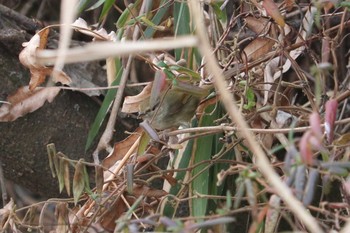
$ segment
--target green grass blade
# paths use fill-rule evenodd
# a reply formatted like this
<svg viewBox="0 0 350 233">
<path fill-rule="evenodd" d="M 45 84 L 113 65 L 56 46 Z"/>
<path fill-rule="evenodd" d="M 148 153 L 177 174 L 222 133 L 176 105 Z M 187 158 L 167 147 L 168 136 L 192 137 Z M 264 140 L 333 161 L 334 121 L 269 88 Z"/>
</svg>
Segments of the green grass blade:
<svg viewBox="0 0 350 233">
<path fill-rule="evenodd" d="M 96 9 L 97 8 L 101 6 L 106 0 L 100 0 L 98 1 L 90 7 L 87 9 L 87 11 Z"/>
<path fill-rule="evenodd" d="M 160 2 L 160 6 L 161 6 L 154 16 L 151 21 L 154 25 L 159 25 L 161 22 L 164 16 L 168 10 L 171 4 L 167 4 L 170 2 L 167 0 L 163 0 Z M 150 27 L 147 27 L 144 33 L 145 38 L 147 39 L 152 38 L 156 30 L 154 27 L 148 26 Z"/>
<path fill-rule="evenodd" d="M 190 140 L 187 144 L 185 149 L 184 152 L 180 155 L 178 154 L 177 156 L 181 156 L 181 160 L 179 164 L 176 168 L 181 169 L 187 168 L 189 165 L 193 149 L 194 141 L 195 140 Z M 171 219 L 175 213 L 176 209 L 171 204 L 167 203 L 164 208 L 163 214 Z M 177 196 L 182 186 L 179 182 L 177 184 L 171 187 L 169 193 L 175 196 Z M 175 179 L 179 181 L 180 180 L 184 181 L 186 175 L 186 171 L 181 171 L 176 173 Z M 193 120 L 192 125 L 192 127 L 196 127 L 198 123 L 197 120 Z"/>
<path fill-rule="evenodd" d="M 195 151 L 193 151 L 193 157 L 194 155 L 193 164 L 201 163 L 199 162 L 206 160 L 210 160 L 215 153 L 216 141 L 216 136 L 214 135 L 207 136 L 201 137 L 195 140 Z M 209 164 L 203 164 L 193 169 L 192 176 L 197 176 L 192 182 L 192 191 L 205 195 L 209 195 L 209 186 L 211 185 L 210 176 L 210 168 L 205 169 Z M 196 198 L 192 200 L 192 215 L 196 217 L 202 216 L 206 215 L 208 203 L 208 198 Z M 214 109 L 216 105 L 213 105 L 206 108 L 206 114 L 202 117 L 200 121 L 199 126 L 212 126 L 214 120 L 218 119 L 218 109 Z M 208 114 L 211 113 L 211 115 Z"/>
<path fill-rule="evenodd" d="M 78 4 L 78 11 L 79 15 L 82 11 L 86 10 L 85 9 L 91 1 L 92 0 L 80 0 Z"/>
<path fill-rule="evenodd" d="M 107 93 L 102 104 L 96 117 L 89 131 L 85 148 L 86 152 L 90 147 L 93 141 L 98 133 L 101 126 L 113 101 L 116 95 L 117 91 L 117 89 L 109 89 Z M 120 85 L 119 84 L 122 74 L 122 69 L 119 69 L 119 71 L 115 80 L 112 84 L 112 86 L 116 85 Z"/>
<path fill-rule="evenodd" d="M 99 20 L 99 21 L 103 21 L 102 20 L 107 14 L 112 7 L 115 1 L 116 0 L 105 0 L 105 2 L 103 6 L 103 8 L 100 15 Z"/>
<path fill-rule="evenodd" d="M 191 31 L 190 26 L 190 22 L 191 22 L 189 10 L 188 6 L 186 2 L 175 2 L 174 5 L 174 21 L 175 33 L 174 31 L 175 36 L 186 35 L 190 34 Z M 181 60 L 179 59 L 183 58 L 188 61 L 188 53 L 189 49 L 175 49 L 175 57 L 176 61 Z M 182 52 L 184 56 L 182 58 Z"/>
</svg>

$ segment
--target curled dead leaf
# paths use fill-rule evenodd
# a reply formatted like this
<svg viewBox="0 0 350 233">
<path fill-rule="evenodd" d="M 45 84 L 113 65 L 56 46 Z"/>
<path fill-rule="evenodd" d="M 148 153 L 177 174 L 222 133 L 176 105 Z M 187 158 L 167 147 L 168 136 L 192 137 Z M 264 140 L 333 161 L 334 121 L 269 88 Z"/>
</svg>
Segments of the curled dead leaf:
<svg viewBox="0 0 350 233">
<path fill-rule="evenodd" d="M 53 74 L 54 79 L 52 80 L 55 82 L 60 82 L 63 84 L 67 85 L 71 83 L 71 79 L 62 71 L 54 71 L 53 68 L 41 65 L 37 62 L 36 57 L 37 51 L 46 48 L 47 40 L 49 32 L 49 28 L 45 28 L 40 31 L 32 37 L 30 41 L 22 44 L 24 48 L 19 55 L 19 59 L 22 64 L 26 67 L 30 69 L 31 79 L 29 85 L 29 89 L 32 91 L 38 86 L 46 80 L 46 76 Z"/>
<path fill-rule="evenodd" d="M 149 104 L 151 93 L 152 87 L 152 83 L 150 83 L 146 86 L 145 86 L 143 90 L 138 95 L 132 96 L 126 96 L 121 111 L 125 113 L 133 113 L 138 112 L 144 110 L 143 108 L 146 108 Z"/>
<path fill-rule="evenodd" d="M 0 122 L 5 122 L 12 121 L 16 120 L 16 119 L 36 110 L 43 106 L 47 100 L 50 104 L 60 91 L 60 87 L 45 87 L 47 88 L 38 87 L 31 91 L 28 86 L 19 88 L 16 93 L 10 96 L 7 101 L 11 104 L 3 104 L 0 108 Z"/>
</svg>

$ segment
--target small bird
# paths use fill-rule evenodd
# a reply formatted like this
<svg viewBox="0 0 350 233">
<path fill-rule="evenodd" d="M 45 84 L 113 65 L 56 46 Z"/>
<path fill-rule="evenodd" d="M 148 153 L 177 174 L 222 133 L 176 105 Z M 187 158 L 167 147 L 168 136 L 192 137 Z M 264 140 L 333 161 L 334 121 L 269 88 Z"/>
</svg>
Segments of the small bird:
<svg viewBox="0 0 350 233">
<path fill-rule="evenodd" d="M 187 126 L 194 115 L 197 108 L 202 98 L 207 94 L 207 90 L 194 85 L 190 83 L 176 80 L 175 82 L 166 79 L 166 75 L 161 71 L 156 72 L 155 80 L 153 83 L 149 105 L 149 108 L 145 111 L 143 118 L 148 120 L 150 122 L 151 126 L 158 130 L 162 130 L 175 127 L 183 126 Z"/>
</svg>

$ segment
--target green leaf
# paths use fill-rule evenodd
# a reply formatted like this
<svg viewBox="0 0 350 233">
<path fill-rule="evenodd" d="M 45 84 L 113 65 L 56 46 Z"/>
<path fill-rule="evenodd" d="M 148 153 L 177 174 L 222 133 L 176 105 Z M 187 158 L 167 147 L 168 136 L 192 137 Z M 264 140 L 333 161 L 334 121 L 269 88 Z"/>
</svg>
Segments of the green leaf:
<svg viewBox="0 0 350 233">
<path fill-rule="evenodd" d="M 78 4 L 78 11 L 79 15 L 82 11 L 84 11 L 87 6 L 91 1 L 92 0 L 80 0 Z"/>
<path fill-rule="evenodd" d="M 195 141 L 193 155 L 194 156 L 193 163 L 194 165 L 201 162 L 205 160 L 210 160 L 213 154 L 214 156 L 213 149 L 215 151 L 216 135 L 210 135 L 208 136 L 204 136 L 196 139 Z M 192 191 L 205 195 L 209 195 L 210 175 L 209 168 L 207 164 L 203 164 L 194 168 L 192 173 L 192 177 L 196 177 L 192 182 Z M 208 202 L 208 198 L 196 198 L 192 200 L 192 215 L 196 217 L 203 216 L 206 214 Z M 206 114 L 203 115 L 199 122 L 199 126 L 212 126 L 214 120 L 218 119 L 218 109 L 214 109 L 216 105 L 211 105 L 205 109 Z"/>
<path fill-rule="evenodd" d="M 253 90 L 250 88 L 248 88 L 246 93 L 247 103 L 248 104 L 244 104 L 243 108 L 247 110 L 249 110 L 253 108 L 256 104 L 255 100 L 255 96 Z"/>
<path fill-rule="evenodd" d="M 175 36 L 186 35 L 190 34 L 191 31 L 190 26 L 190 22 L 191 22 L 189 10 L 187 3 L 188 2 L 179 2 L 175 1 L 174 6 L 174 14 L 173 12 L 174 17 L 174 21 L 175 33 L 174 31 Z M 188 55 L 189 49 L 187 48 L 185 49 L 175 49 L 175 57 L 176 61 L 181 60 L 179 59 L 183 58 L 187 61 L 189 57 Z"/>
<path fill-rule="evenodd" d="M 177 169 L 183 169 L 188 167 L 189 165 L 193 149 L 194 141 L 193 139 L 188 142 L 184 151 L 181 155 L 177 154 L 176 157 L 180 159 L 181 159 L 178 166 L 177 165 Z M 173 205 L 172 206 L 169 202 L 165 205 L 163 213 L 166 217 L 172 218 L 175 213 L 176 210 Z M 175 196 L 178 196 L 179 192 L 183 186 L 182 184 L 178 182 L 178 183 L 170 188 L 169 193 Z M 184 181 L 186 173 L 186 171 L 180 171 L 176 173 L 175 178 L 178 181 Z M 198 121 L 193 119 L 192 123 L 192 127 L 196 127 L 198 125 Z"/>
<path fill-rule="evenodd" d="M 220 8 L 222 4 L 222 2 L 218 2 L 212 1 L 210 5 L 213 9 L 215 14 L 216 14 L 217 18 L 223 22 L 226 22 L 227 21 L 227 17 L 225 11 L 221 10 Z"/>
<path fill-rule="evenodd" d="M 113 101 L 116 95 L 117 91 L 117 89 L 109 89 L 107 93 L 102 104 L 96 117 L 89 131 L 85 148 L 86 152 L 90 147 L 93 141 L 98 133 L 101 126 Z M 119 69 L 119 71 L 115 80 L 111 85 L 113 86 L 115 85 L 119 85 L 120 80 L 122 75 L 122 69 Z"/>
<path fill-rule="evenodd" d="M 99 18 L 99 21 L 103 21 L 102 20 L 107 14 L 112 7 L 115 1 L 116 0 L 105 0 L 105 3 L 104 3 L 102 11 Z"/>
<path fill-rule="evenodd" d="M 191 76 L 186 79 L 191 79 L 195 81 L 200 81 L 201 79 L 201 77 L 199 73 L 185 67 L 184 67 L 177 65 L 169 65 L 169 69 L 172 70 L 174 70 L 182 74 L 185 74 L 189 76 Z"/>
<path fill-rule="evenodd" d="M 350 2 L 348 1 L 342 1 L 340 4 L 341 7 L 348 7 L 346 8 L 350 9 Z"/>
<path fill-rule="evenodd" d="M 131 14 L 130 9 L 131 11 L 134 7 L 134 4 L 132 3 L 130 4 L 129 4 L 127 8 L 126 8 L 118 19 L 116 23 L 116 26 L 119 30 L 119 28 L 123 28 L 127 23 L 129 20 L 131 16 Z"/>
<path fill-rule="evenodd" d="M 69 197 L 70 195 L 70 177 L 69 166 L 69 162 L 66 160 L 65 159 L 63 163 L 64 177 L 64 184 L 66 191 L 68 195 Z"/>
<path fill-rule="evenodd" d="M 155 25 L 159 25 L 161 22 L 164 16 L 168 10 L 171 5 L 169 1 L 167 0 L 162 0 L 159 5 L 161 6 L 158 10 L 155 15 L 152 19 L 151 22 Z M 145 38 L 148 39 L 152 37 L 155 32 L 156 31 L 154 27 L 148 26 L 150 27 L 147 27 L 144 33 Z"/>
<path fill-rule="evenodd" d="M 100 0 L 98 1 L 92 6 L 87 9 L 87 11 L 93 10 L 101 6 L 106 0 Z"/>
<path fill-rule="evenodd" d="M 137 155 L 139 156 L 143 154 L 144 154 L 144 153 L 148 147 L 149 143 L 151 138 L 150 137 L 147 133 L 143 132 L 142 132 L 139 145 L 137 151 Z"/>
</svg>

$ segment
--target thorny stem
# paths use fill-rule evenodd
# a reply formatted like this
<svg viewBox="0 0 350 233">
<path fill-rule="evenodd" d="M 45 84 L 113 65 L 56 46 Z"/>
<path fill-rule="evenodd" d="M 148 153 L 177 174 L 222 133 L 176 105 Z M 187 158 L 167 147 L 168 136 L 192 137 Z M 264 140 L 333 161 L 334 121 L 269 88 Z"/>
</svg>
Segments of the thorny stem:
<svg viewBox="0 0 350 233">
<path fill-rule="evenodd" d="M 214 84 L 220 93 L 221 93 L 220 98 L 222 102 L 229 114 L 232 120 L 236 122 L 238 126 L 242 129 L 242 135 L 246 140 L 256 157 L 256 164 L 262 173 L 269 181 L 274 188 L 276 193 L 282 198 L 291 211 L 293 211 L 298 219 L 306 225 L 310 232 L 319 233 L 323 232 L 323 231 L 316 221 L 311 215 L 295 197 L 287 185 L 282 182 L 279 177 L 273 169 L 270 163 L 262 149 L 256 142 L 252 133 L 247 130 L 248 126 L 241 115 L 239 113 L 236 105 L 231 94 L 226 88 L 226 84 L 219 68 L 216 60 L 212 54 L 212 50 L 209 43 L 205 29 L 203 17 L 199 3 L 197 0 L 190 0 L 189 2 L 190 8 L 197 31 L 196 30 L 199 41 L 199 45 L 198 46 L 202 54 L 204 55 L 207 62 L 206 66 L 212 73 L 214 77 Z"/>
</svg>

